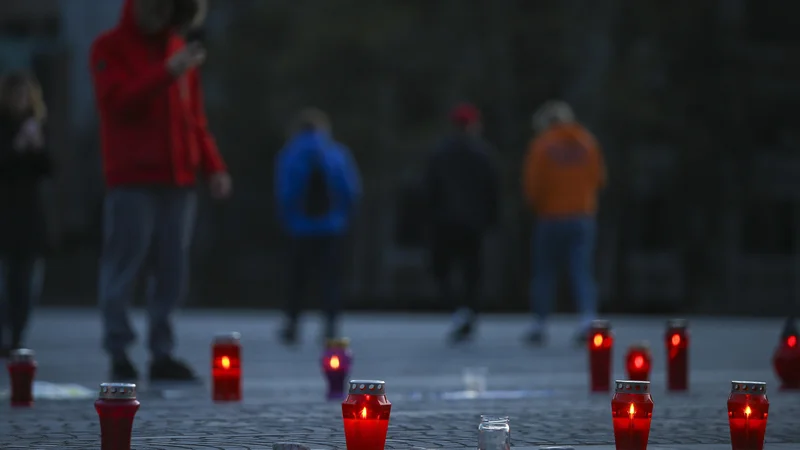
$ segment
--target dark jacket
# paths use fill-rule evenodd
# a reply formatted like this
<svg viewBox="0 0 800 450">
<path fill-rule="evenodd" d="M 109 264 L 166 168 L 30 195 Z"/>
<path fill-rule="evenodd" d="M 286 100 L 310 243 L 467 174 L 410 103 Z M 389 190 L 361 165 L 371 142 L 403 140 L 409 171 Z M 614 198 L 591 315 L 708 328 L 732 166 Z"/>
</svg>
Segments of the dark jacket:
<svg viewBox="0 0 800 450">
<path fill-rule="evenodd" d="M 496 224 L 499 213 L 499 180 L 490 145 L 481 139 L 462 134 L 456 134 L 445 139 L 434 152 L 429 159 L 425 173 L 424 186 L 429 224 L 437 228 L 456 228 L 475 233 L 483 233 Z"/>
<path fill-rule="evenodd" d="M 208 126 L 203 103 L 199 71 L 194 68 L 178 78 L 173 77 L 165 67 L 166 60 L 186 44 L 173 28 L 159 36 L 144 36 L 135 21 L 134 0 L 126 0 L 119 25 L 98 37 L 93 44 L 90 58 L 96 101 L 99 112 L 104 175 L 108 185 L 152 184 L 191 185 L 195 182 L 195 172 L 200 169 L 207 174 L 222 172 L 226 170 Z"/>
<path fill-rule="evenodd" d="M 47 234 L 44 210 L 39 191 L 39 186 L 42 179 L 50 174 L 52 170 L 51 160 L 46 150 L 17 152 L 13 147 L 13 142 L 24 121 L 0 116 L 0 257 L 12 254 L 41 254 L 47 249 Z"/>
<path fill-rule="evenodd" d="M 285 231 L 292 236 L 329 236 L 342 235 L 348 231 L 361 193 L 361 186 L 358 168 L 349 150 L 326 134 L 310 131 L 304 131 L 292 137 L 276 157 L 275 176 L 275 192 L 279 218 Z M 316 162 L 320 164 L 331 196 L 330 210 L 321 217 L 310 217 L 303 209 L 303 200 L 309 188 L 312 165 Z"/>
</svg>

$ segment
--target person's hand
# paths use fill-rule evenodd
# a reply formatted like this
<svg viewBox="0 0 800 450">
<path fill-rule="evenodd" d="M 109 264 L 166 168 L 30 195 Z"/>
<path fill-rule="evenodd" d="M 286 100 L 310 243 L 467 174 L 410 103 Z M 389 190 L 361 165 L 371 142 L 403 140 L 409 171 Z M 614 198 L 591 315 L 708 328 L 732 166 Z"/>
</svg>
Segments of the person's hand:
<svg viewBox="0 0 800 450">
<path fill-rule="evenodd" d="M 188 44 L 169 58 L 166 64 L 167 69 L 174 77 L 178 77 L 188 70 L 202 65 L 205 60 L 206 56 L 205 50 L 199 42 L 193 42 Z"/>
<path fill-rule="evenodd" d="M 232 180 L 230 176 L 227 172 L 219 172 L 211 175 L 209 179 L 210 190 L 213 198 L 220 199 L 226 199 L 231 195 L 232 189 Z"/>
<path fill-rule="evenodd" d="M 24 151 L 31 150 L 35 151 L 40 150 L 44 147 L 44 136 L 41 124 L 36 118 L 30 118 L 21 126 L 20 130 L 14 140 L 13 145 L 14 149 L 19 152 Z"/>
</svg>

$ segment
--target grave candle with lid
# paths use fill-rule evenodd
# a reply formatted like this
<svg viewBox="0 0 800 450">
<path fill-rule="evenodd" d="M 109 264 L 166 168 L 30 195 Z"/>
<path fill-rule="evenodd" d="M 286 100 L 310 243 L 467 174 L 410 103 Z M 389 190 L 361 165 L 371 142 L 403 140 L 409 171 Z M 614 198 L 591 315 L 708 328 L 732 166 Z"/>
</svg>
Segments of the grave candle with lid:
<svg viewBox="0 0 800 450">
<path fill-rule="evenodd" d="M 732 450 L 763 450 L 765 433 L 768 416 L 769 404 L 765 382 L 741 381 L 731 381 L 731 392 L 727 403 Z"/>
<path fill-rule="evenodd" d="M 800 342 L 798 342 L 799 333 L 795 324 L 794 318 L 789 318 L 786 323 L 782 332 L 781 339 L 777 347 L 773 356 L 773 364 L 777 377 L 782 381 L 781 390 L 800 390 Z"/>
<path fill-rule="evenodd" d="M 212 364 L 213 400 L 217 402 L 240 401 L 242 397 L 241 366 L 241 335 L 237 332 L 216 334 L 212 346 Z"/>
<path fill-rule="evenodd" d="M 629 348 L 626 358 L 626 366 L 628 375 L 628 379 L 639 381 L 649 381 L 650 376 L 651 364 L 652 358 L 649 345 L 647 342 L 641 342 L 633 345 Z"/>
<path fill-rule="evenodd" d="M 342 404 L 342 412 L 347 450 L 384 450 L 391 409 L 391 405 L 385 394 L 386 382 L 378 380 L 351 380 L 349 386 L 349 394 Z"/>
<path fill-rule="evenodd" d="M 665 337 L 665 342 L 667 354 L 667 388 L 671 391 L 683 391 L 688 389 L 688 357 L 689 339 L 688 324 L 686 320 L 682 319 L 673 319 L 667 322 Z"/>
<path fill-rule="evenodd" d="M 34 402 L 33 393 L 33 382 L 37 368 L 37 364 L 35 360 L 35 351 L 28 349 L 17 349 L 11 352 L 7 367 L 9 374 L 11 386 L 11 406 L 16 407 L 26 407 L 33 406 Z"/>
<path fill-rule="evenodd" d="M 606 320 L 594 320 L 591 325 L 590 332 L 588 336 L 588 342 L 590 373 L 590 383 L 592 392 L 609 392 L 611 384 L 611 360 L 613 344 L 613 335 L 610 322 Z"/>
<path fill-rule="evenodd" d="M 650 392 L 650 381 L 618 380 L 615 383 L 615 393 L 611 401 L 615 442 L 617 450 L 643 450 L 647 448 L 654 404 Z"/>
<path fill-rule="evenodd" d="M 321 367 L 328 384 L 327 398 L 330 400 L 337 399 L 341 400 L 345 396 L 344 391 L 347 385 L 346 381 L 349 374 L 352 361 L 352 353 L 350 349 L 350 341 L 346 338 L 330 339 L 326 342 L 326 348 L 321 357 Z"/>
<path fill-rule="evenodd" d="M 127 383 L 101 383 L 99 397 L 95 404 L 95 408 L 99 416 L 101 436 L 101 450 L 131 450 L 132 429 L 134 417 L 140 406 L 139 402 L 136 398 L 136 385 Z"/>
</svg>

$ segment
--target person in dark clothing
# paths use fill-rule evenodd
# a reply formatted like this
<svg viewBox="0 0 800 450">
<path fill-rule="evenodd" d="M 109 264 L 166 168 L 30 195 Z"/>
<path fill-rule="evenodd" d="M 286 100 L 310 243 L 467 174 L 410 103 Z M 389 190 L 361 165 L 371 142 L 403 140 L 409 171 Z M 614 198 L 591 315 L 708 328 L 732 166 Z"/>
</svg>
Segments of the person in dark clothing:
<svg viewBox="0 0 800 450">
<path fill-rule="evenodd" d="M 341 283 L 345 235 L 349 232 L 361 192 L 359 170 L 349 150 L 331 137 L 329 120 L 326 114 L 318 109 L 311 108 L 301 112 L 291 128 L 289 140 L 276 157 L 275 192 L 279 219 L 288 239 L 288 291 L 286 297 L 286 322 L 279 336 L 284 344 L 293 344 L 297 341 L 298 321 L 307 287 L 314 277 L 318 277 L 322 290 L 325 338 L 336 338 L 338 317 L 341 307 L 342 288 Z"/>
<path fill-rule="evenodd" d="M 424 188 L 427 200 L 432 268 L 442 300 L 457 309 L 454 315 L 454 327 L 450 336 L 451 340 L 458 342 L 469 338 L 473 331 L 476 314 L 479 308 L 483 260 L 483 242 L 485 234 L 496 224 L 499 214 L 499 179 L 493 159 L 491 146 L 481 138 L 482 127 L 480 111 L 471 104 L 460 104 L 452 112 L 450 117 L 456 130 L 443 141 L 429 159 L 425 173 Z M 456 294 L 452 284 L 452 272 L 459 267 L 463 278 L 463 291 L 461 295 Z"/>
<path fill-rule="evenodd" d="M 43 206 L 39 194 L 39 185 L 43 178 L 51 174 L 52 168 L 51 160 L 46 150 L 43 128 L 46 112 L 39 85 L 33 76 L 17 71 L 0 79 L 0 269 L 1 285 L 5 287 L 5 292 L 0 297 L 5 299 L 4 309 L 7 317 L 0 321 L 0 347 L 4 354 L 21 347 L 32 306 L 38 296 L 43 266 L 41 259 L 47 246 L 46 225 Z M 6 324 L 10 332 L 10 340 L 5 339 Z"/>
</svg>

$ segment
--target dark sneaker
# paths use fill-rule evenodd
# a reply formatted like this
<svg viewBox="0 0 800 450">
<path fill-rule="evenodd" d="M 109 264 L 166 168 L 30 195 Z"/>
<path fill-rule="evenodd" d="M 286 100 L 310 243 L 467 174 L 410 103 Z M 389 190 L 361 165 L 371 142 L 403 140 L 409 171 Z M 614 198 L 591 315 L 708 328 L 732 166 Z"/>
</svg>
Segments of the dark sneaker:
<svg viewBox="0 0 800 450">
<path fill-rule="evenodd" d="M 134 366 L 127 357 L 123 357 L 112 360 L 110 377 L 112 382 L 135 382 L 138 378 L 138 372 Z"/>
<path fill-rule="evenodd" d="M 545 333 L 541 330 L 531 330 L 523 337 L 523 341 L 528 345 L 535 346 L 543 346 L 546 342 L 546 337 Z"/>
<path fill-rule="evenodd" d="M 456 344 L 468 341 L 472 338 L 474 329 L 473 321 L 466 321 L 455 328 L 451 331 L 448 337 L 448 341 L 453 344 Z"/>
<path fill-rule="evenodd" d="M 280 330 L 278 334 L 278 338 L 283 345 L 291 346 L 296 344 L 298 340 L 297 331 L 297 327 L 293 325 L 286 325 Z"/>
<path fill-rule="evenodd" d="M 170 357 L 154 360 L 150 365 L 150 380 L 155 382 L 162 381 L 198 381 L 197 377 L 191 368 L 185 363 Z"/>
</svg>

